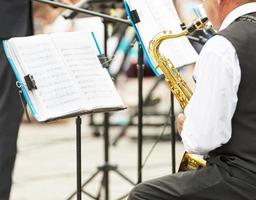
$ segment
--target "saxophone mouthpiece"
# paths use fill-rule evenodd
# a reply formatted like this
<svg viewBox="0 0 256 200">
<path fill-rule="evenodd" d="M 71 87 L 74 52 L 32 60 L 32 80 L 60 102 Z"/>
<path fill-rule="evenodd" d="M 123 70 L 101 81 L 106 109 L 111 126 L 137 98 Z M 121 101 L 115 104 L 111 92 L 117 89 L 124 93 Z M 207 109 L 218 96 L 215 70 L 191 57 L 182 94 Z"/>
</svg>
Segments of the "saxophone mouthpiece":
<svg viewBox="0 0 256 200">
<path fill-rule="evenodd" d="M 189 33 L 189 34 L 194 32 L 194 31 L 202 29 L 206 24 L 208 22 L 208 18 L 206 17 L 202 18 L 201 18 L 194 21 L 191 26 L 187 28 L 187 30 Z"/>
<path fill-rule="evenodd" d="M 206 17 L 205 17 L 201 19 L 202 23 L 204 23 L 204 24 L 208 22 L 208 18 Z"/>
</svg>

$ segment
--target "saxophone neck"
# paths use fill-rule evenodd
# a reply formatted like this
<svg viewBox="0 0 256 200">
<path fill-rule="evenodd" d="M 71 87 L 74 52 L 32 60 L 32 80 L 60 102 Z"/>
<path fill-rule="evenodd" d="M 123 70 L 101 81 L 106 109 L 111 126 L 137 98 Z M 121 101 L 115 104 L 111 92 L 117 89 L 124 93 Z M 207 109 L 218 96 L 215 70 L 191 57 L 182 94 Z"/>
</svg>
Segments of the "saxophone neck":
<svg viewBox="0 0 256 200">
<path fill-rule="evenodd" d="M 198 30 L 200 30 L 205 27 L 208 21 L 208 18 L 201 18 L 203 19 L 198 19 L 193 22 L 189 27 L 179 33 L 177 33 L 175 34 L 170 31 L 163 31 L 158 34 L 150 41 L 149 48 L 150 54 L 154 56 L 155 59 L 158 56 L 156 55 L 160 55 L 159 48 L 163 41 L 170 39 L 178 38 L 184 36 L 186 36 Z"/>
<path fill-rule="evenodd" d="M 149 47 L 149 51 L 150 53 L 155 59 L 158 58 L 158 55 L 161 55 L 159 50 L 160 46 L 161 45 L 163 41 L 170 39 L 178 38 L 184 36 L 188 35 L 189 33 L 187 29 L 180 33 L 174 34 L 170 31 L 163 31 L 156 35 L 150 42 Z"/>
</svg>

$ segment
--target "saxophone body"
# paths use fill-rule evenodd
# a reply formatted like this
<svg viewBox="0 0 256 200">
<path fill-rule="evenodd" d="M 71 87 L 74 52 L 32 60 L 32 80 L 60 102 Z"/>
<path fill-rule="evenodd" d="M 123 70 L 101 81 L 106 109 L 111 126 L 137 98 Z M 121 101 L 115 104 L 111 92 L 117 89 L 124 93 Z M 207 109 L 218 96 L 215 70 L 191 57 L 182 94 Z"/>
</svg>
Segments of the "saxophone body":
<svg viewBox="0 0 256 200">
<path fill-rule="evenodd" d="M 157 64 L 156 68 L 161 70 L 165 77 L 165 81 L 166 81 L 169 88 L 178 101 L 182 109 L 184 110 L 190 99 L 192 95 L 192 92 L 171 61 L 160 53 L 160 45 L 165 41 L 169 39 L 173 39 L 188 35 L 194 31 L 202 29 L 206 24 L 208 20 L 207 18 L 203 18 L 196 21 L 188 28 L 177 34 L 174 34 L 170 31 L 164 31 L 160 33 L 151 40 L 149 46 L 149 53 L 156 62 Z M 179 171 L 195 170 L 206 166 L 206 161 L 202 159 L 197 157 L 196 155 L 185 152 L 182 159 L 180 164 Z"/>
</svg>

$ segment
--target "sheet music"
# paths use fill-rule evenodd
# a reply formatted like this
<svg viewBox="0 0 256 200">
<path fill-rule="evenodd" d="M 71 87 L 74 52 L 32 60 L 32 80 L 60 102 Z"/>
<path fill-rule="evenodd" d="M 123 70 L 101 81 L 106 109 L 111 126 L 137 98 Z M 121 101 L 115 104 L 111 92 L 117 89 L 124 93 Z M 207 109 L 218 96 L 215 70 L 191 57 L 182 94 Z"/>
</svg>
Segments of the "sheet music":
<svg viewBox="0 0 256 200">
<path fill-rule="evenodd" d="M 126 0 L 131 10 L 136 9 L 140 18 L 141 22 L 136 25 L 143 42 L 143 43 L 148 51 L 149 43 L 156 35 L 162 31 L 166 30 L 170 30 L 174 33 L 180 33 L 181 29 L 180 25 L 181 23 L 173 3 L 171 0 L 157 0 L 159 1 L 151 0 Z M 176 67 L 178 67 L 193 63 L 196 61 L 197 55 L 196 51 L 193 48 L 186 37 L 181 38 L 173 39 L 166 41 L 161 45 L 160 50 L 163 54 L 171 60 Z"/>
<path fill-rule="evenodd" d="M 117 93 L 109 74 L 105 73 L 98 59 L 97 55 L 98 53 L 92 37 L 91 32 L 85 31 L 80 32 L 61 34 L 53 34 L 52 38 L 63 57 L 64 61 L 66 62 L 69 67 L 71 73 L 83 92 L 86 103 L 89 109 L 106 107 L 121 106 L 123 105 L 122 101 Z"/>
<path fill-rule="evenodd" d="M 54 46 L 51 42 L 50 38 L 46 35 L 42 35 L 40 36 L 34 36 L 25 38 L 15 38 L 15 48 L 18 56 L 26 72 L 24 73 L 33 75 L 37 86 L 37 90 L 33 90 L 34 94 L 36 95 L 43 106 L 44 112 L 48 115 L 52 116 L 56 115 L 60 115 L 64 112 L 70 112 L 81 108 L 80 104 L 81 98 L 79 92 L 71 80 L 69 75 L 65 69 L 65 64 L 60 58 Z"/>
</svg>

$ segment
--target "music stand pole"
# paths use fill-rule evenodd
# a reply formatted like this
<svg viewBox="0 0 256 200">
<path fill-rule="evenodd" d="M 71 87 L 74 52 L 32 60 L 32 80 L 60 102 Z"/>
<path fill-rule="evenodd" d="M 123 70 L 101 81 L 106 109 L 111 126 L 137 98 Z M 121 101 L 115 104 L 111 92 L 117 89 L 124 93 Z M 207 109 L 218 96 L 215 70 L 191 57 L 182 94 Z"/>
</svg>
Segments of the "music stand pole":
<svg viewBox="0 0 256 200">
<path fill-rule="evenodd" d="M 170 98 L 171 97 L 170 99 L 171 103 L 171 111 L 170 115 L 171 125 L 171 137 L 172 153 L 172 173 L 175 173 L 176 171 L 176 133 L 175 122 L 175 118 L 174 101 L 174 96 L 171 92 Z"/>
<path fill-rule="evenodd" d="M 77 164 L 77 200 L 81 200 L 82 198 L 82 181 L 81 179 L 82 175 L 81 170 L 82 166 L 81 161 L 81 123 L 82 121 L 80 116 L 77 116 L 76 121 L 76 142 Z"/>
<path fill-rule="evenodd" d="M 144 63 L 144 58 L 143 49 L 140 43 L 138 41 L 139 46 L 138 51 L 138 62 L 137 67 L 138 85 L 138 183 L 141 183 L 142 181 L 142 158 L 143 134 L 143 89 Z"/>
<path fill-rule="evenodd" d="M 109 164 L 109 113 L 104 113 L 104 149 L 104 154 L 105 165 L 108 166 Z M 105 200 L 109 200 L 109 170 L 104 170 L 104 178 L 103 178 L 105 190 Z M 103 19 L 104 29 L 104 53 L 107 58 L 108 52 L 107 53 L 107 48 L 108 32 L 107 21 Z"/>
<path fill-rule="evenodd" d="M 48 0 L 32 0 L 30 1 L 35 1 L 46 4 L 56 7 L 64 8 L 70 10 L 80 13 L 81 13 L 93 16 L 101 17 L 105 19 L 106 21 L 115 23 L 119 22 L 118 23 L 128 24 L 127 25 L 131 26 L 131 24 L 129 20 L 119 18 L 110 16 L 105 14 L 100 13 L 85 9 L 81 8 L 78 8 L 74 6 L 57 2 L 52 1 Z"/>
</svg>

